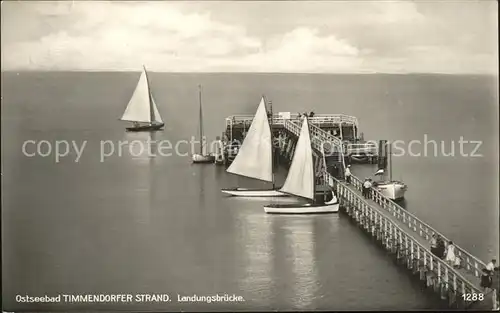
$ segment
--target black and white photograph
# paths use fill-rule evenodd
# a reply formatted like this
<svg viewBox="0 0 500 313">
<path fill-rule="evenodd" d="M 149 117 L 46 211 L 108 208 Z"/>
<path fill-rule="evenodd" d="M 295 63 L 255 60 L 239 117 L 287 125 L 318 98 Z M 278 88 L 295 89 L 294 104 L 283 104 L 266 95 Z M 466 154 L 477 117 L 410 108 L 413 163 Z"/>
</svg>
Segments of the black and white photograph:
<svg viewBox="0 0 500 313">
<path fill-rule="evenodd" d="M 499 309 L 499 105 L 498 0 L 217 1 L 35 1 L 1 0 L 1 192 L 2 312 L 164 312 L 391 311 L 495 311 Z"/>
</svg>

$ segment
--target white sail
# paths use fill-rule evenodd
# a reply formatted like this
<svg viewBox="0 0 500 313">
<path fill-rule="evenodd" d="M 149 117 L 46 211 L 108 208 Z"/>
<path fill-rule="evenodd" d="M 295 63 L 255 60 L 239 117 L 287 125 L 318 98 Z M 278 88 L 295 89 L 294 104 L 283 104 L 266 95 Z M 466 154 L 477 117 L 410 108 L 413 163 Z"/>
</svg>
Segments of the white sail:
<svg viewBox="0 0 500 313">
<path fill-rule="evenodd" d="M 154 122 L 163 123 L 163 121 L 159 113 L 157 106 L 153 97 L 153 95 L 151 95 L 152 106 L 154 111 Z"/>
<path fill-rule="evenodd" d="M 135 90 L 126 108 L 121 120 L 126 121 L 151 123 L 156 121 L 162 123 L 162 120 L 155 103 L 153 98 L 150 94 L 147 77 L 145 70 L 143 70 Z M 154 113 L 152 121 L 151 111 L 151 106 Z"/>
<path fill-rule="evenodd" d="M 273 182 L 272 163 L 271 134 L 270 127 L 266 110 L 264 98 L 262 96 L 258 109 L 241 147 L 237 155 L 227 170 L 230 173 L 257 179 L 269 182 Z"/>
<path fill-rule="evenodd" d="M 315 179 L 313 158 L 308 121 L 305 117 L 302 126 L 302 127 L 288 175 L 284 184 L 280 191 L 290 194 L 310 199 L 314 199 Z"/>
</svg>

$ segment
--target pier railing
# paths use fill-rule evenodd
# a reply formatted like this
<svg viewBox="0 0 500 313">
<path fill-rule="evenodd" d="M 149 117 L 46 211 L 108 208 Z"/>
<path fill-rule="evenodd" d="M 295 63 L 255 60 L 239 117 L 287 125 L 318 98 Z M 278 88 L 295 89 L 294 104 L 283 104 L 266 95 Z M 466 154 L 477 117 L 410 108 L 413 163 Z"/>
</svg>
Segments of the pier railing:
<svg viewBox="0 0 500 313">
<path fill-rule="evenodd" d="M 336 152 L 339 153 L 340 158 L 343 165 L 345 167 L 343 155 L 343 146 L 341 140 L 313 125 L 309 125 L 310 127 L 310 133 L 311 143 L 314 149 L 320 152 L 325 150 L 322 149 L 328 150 L 328 153 Z M 287 120 L 284 124 L 285 129 L 291 132 L 298 137 L 300 134 L 301 124 L 293 121 Z M 328 145 L 324 144 L 328 142 Z"/>
<path fill-rule="evenodd" d="M 342 142 L 339 138 L 335 137 L 330 134 L 311 124 L 309 125 L 310 129 L 311 141 L 313 145 L 313 148 L 319 151 L 322 151 L 322 144 L 325 149 L 331 151 L 334 149 L 335 152 L 343 152 L 343 147 Z M 284 127 L 298 137 L 300 135 L 301 125 L 302 124 L 297 121 L 286 120 L 284 124 Z"/>
<path fill-rule="evenodd" d="M 444 288 L 448 291 L 453 291 L 462 295 L 471 294 L 479 294 L 483 292 L 440 258 L 429 251 L 426 247 L 387 217 L 380 213 L 361 197 L 355 193 L 337 179 L 330 175 L 330 180 L 334 182 L 334 187 L 343 206 L 347 206 L 347 210 L 353 210 L 349 213 L 378 239 L 382 240 L 385 247 L 403 254 L 406 260 L 408 267 L 415 269 L 421 266 L 435 275 L 434 278 L 437 279 L 437 286 Z M 360 185 L 359 180 L 354 179 L 356 186 Z"/>
<path fill-rule="evenodd" d="M 341 159 L 342 166 L 345 170 L 345 161 L 344 157 L 345 153 L 345 147 L 340 139 L 327 132 L 324 131 L 318 127 L 314 125 L 310 125 L 311 134 L 315 141 L 317 146 L 319 147 L 323 146 L 324 150 L 318 149 L 319 152 L 323 151 L 328 150 L 329 153 L 335 152 L 339 153 L 339 156 Z M 329 146 L 325 146 L 325 142 L 329 142 Z"/>
<path fill-rule="evenodd" d="M 323 143 L 326 153 L 336 152 L 340 152 L 342 156 L 351 154 L 352 153 L 358 153 L 362 152 L 369 155 L 378 155 L 378 148 L 375 143 L 371 142 L 361 143 L 351 144 L 353 143 L 344 142 L 340 139 L 329 133 L 323 130 L 317 126 L 311 123 L 310 126 L 311 136 L 317 138 L 314 140 L 318 140 L 321 142 L 316 143 L 316 149 L 320 151 L 321 144 Z M 300 124 L 301 120 L 293 121 L 289 120 L 287 125 L 286 121 L 284 125 L 287 129 L 291 123 L 295 125 Z M 345 160 L 342 161 L 344 168 L 345 166 Z M 298 129 L 300 130 L 300 126 Z M 298 136 L 298 132 L 296 135 Z"/>
<path fill-rule="evenodd" d="M 371 188 L 371 199 L 392 215 L 407 225 L 411 230 L 427 240 L 429 240 L 433 234 L 438 235 L 447 242 L 451 240 L 449 239 L 426 223 L 422 221 L 414 215 L 407 211 L 397 204 L 386 197 L 375 188 Z M 465 269 L 476 277 L 481 277 L 481 270 L 486 267 L 485 263 L 454 243 L 455 247 L 455 253 L 461 260 L 461 264 Z M 351 183 L 358 191 L 362 191 L 362 186 L 363 182 L 358 178 L 352 175 L 351 178 Z"/>
<path fill-rule="evenodd" d="M 308 118 L 311 124 L 345 124 L 349 124 L 354 125 L 358 128 L 358 121 L 356 117 L 342 114 L 315 114 L 314 116 Z M 243 124 L 249 126 L 251 123 L 254 117 L 253 115 L 234 115 L 226 118 L 226 128 L 235 125 Z M 302 119 L 298 113 L 292 113 L 286 118 L 279 114 L 273 114 L 273 123 L 277 125 L 284 125 L 285 121 L 289 120 L 294 121 L 299 121 Z"/>
<path fill-rule="evenodd" d="M 344 152 L 344 148 L 342 140 L 334 136 L 329 133 L 324 131 L 320 128 L 312 124 L 310 124 L 310 130 L 311 134 L 315 139 L 320 141 L 320 145 L 323 144 L 327 143 L 331 146 L 325 146 L 325 149 L 329 149 L 331 151 L 333 147 L 333 149 L 337 149 L 336 152 Z"/>
</svg>

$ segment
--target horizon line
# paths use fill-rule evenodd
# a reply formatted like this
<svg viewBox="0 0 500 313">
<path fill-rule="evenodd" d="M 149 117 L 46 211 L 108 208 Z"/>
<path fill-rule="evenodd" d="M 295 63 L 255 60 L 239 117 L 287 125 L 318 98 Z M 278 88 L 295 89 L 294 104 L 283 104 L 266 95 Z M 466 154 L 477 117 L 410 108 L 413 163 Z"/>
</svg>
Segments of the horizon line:
<svg viewBox="0 0 500 313">
<path fill-rule="evenodd" d="M 453 75 L 457 76 L 462 75 L 499 76 L 499 73 L 485 72 L 458 72 L 454 73 L 444 72 L 382 72 L 376 71 L 354 72 L 270 72 L 260 71 L 256 72 L 238 71 L 205 71 L 201 72 L 179 71 L 166 71 L 146 70 L 150 73 L 181 74 L 252 74 L 256 75 L 261 74 L 267 75 L 270 74 L 277 75 L 275 74 L 290 75 L 377 75 L 381 74 L 386 75 Z M 77 69 L 43 70 L 29 69 L 10 69 L 8 70 L 1 70 L 1 73 L 73 73 L 71 72 L 80 73 L 139 73 L 143 70 L 136 69 L 119 70 L 105 69 L 93 70 L 87 69 L 83 70 Z"/>
</svg>

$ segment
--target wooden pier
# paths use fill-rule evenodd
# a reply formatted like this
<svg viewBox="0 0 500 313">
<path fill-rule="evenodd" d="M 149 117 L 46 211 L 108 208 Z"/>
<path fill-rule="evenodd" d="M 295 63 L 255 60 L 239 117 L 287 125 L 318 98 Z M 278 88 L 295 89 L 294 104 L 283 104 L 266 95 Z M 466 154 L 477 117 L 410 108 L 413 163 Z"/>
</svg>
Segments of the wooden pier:
<svg viewBox="0 0 500 313">
<path fill-rule="evenodd" d="M 320 158 L 324 150 L 325 158 L 332 165 L 339 170 L 333 174 L 329 174 L 329 185 L 335 190 L 341 206 L 341 212 L 346 215 L 377 243 L 381 248 L 386 250 L 394 258 L 395 263 L 408 269 L 408 273 L 420 281 L 424 289 L 434 293 L 451 308 L 474 310 L 497 310 L 496 291 L 490 291 L 485 293 L 480 286 L 480 279 L 485 263 L 455 243 L 455 254 L 461 259 L 461 265 L 458 269 L 448 264 L 441 258 L 430 252 L 430 239 L 434 234 L 438 235 L 446 242 L 451 240 L 373 188 L 369 192 L 369 200 L 362 196 L 362 181 L 355 176 L 351 176 L 351 181 L 348 185 L 343 178 L 345 163 L 346 146 L 341 139 L 324 130 L 321 123 L 315 123 L 311 120 L 310 128 L 311 142 L 314 150 L 316 166 L 321 166 Z M 297 118 L 284 119 L 280 122 L 281 128 L 286 132 L 280 133 L 279 148 L 281 156 L 289 161 L 293 155 L 295 146 L 301 127 L 301 120 Z M 357 120 L 355 124 L 357 130 Z"/>
<path fill-rule="evenodd" d="M 479 286 L 481 270 L 487 266 L 476 257 L 455 244 L 456 255 L 461 259 L 462 263 L 459 270 L 449 265 L 441 258 L 430 252 L 429 240 L 433 234 L 439 235 L 446 241 L 450 241 L 446 237 L 372 188 L 370 192 L 370 199 L 366 199 L 361 195 L 362 183 L 357 177 L 351 176 L 351 184 L 347 185 L 344 181 L 330 176 L 330 184 L 336 191 L 340 201 L 342 210 L 347 215 L 386 250 L 393 255 L 397 263 L 406 267 L 412 275 L 416 275 L 423 283 L 425 287 L 433 291 L 443 300 L 448 301 L 449 308 L 470 309 L 494 309 L 493 291 L 485 294 Z M 477 301 L 466 301 L 465 297 L 475 298 Z"/>
<path fill-rule="evenodd" d="M 473 309 L 496 309 L 494 301 L 494 292 L 484 293 L 479 285 L 482 271 L 486 266 L 483 262 L 456 244 L 455 254 L 461 259 L 461 268 L 457 269 L 449 265 L 439 257 L 430 252 L 430 239 L 434 233 L 447 242 L 451 240 L 383 195 L 375 189 L 371 187 L 369 200 L 362 197 L 362 181 L 355 176 L 351 176 L 351 182 L 348 186 L 343 179 L 338 179 L 343 176 L 343 169 L 337 177 L 329 176 L 329 182 L 336 192 L 341 204 L 342 210 L 347 215 L 386 250 L 393 255 L 398 264 L 405 266 L 411 274 L 416 275 L 428 288 L 438 294 L 441 299 L 447 301 L 450 308 Z M 324 151 L 327 156 L 343 153 L 342 146 L 336 146 L 339 142 L 328 133 L 313 125 L 311 129 L 312 144 L 317 153 Z M 287 121 L 284 125 L 290 135 L 299 136 L 300 124 L 293 121 Z M 341 169 L 345 167 L 344 158 L 338 158 L 338 164 Z"/>
<path fill-rule="evenodd" d="M 342 146 L 347 153 L 345 155 L 347 159 L 350 156 L 366 156 L 364 162 L 376 162 L 378 154 L 378 148 L 376 143 L 363 141 L 363 134 L 359 132 L 359 127 L 357 117 L 341 114 L 317 114 L 309 118 L 310 124 L 330 135 L 330 138 L 335 138 L 337 144 Z M 234 115 L 226 118 L 226 126 L 223 136 L 227 143 L 235 141 L 242 142 L 246 132 L 250 126 L 253 119 L 253 115 Z M 277 137 L 279 133 L 285 129 L 285 123 L 293 122 L 300 123 L 300 115 L 287 112 L 280 112 L 272 115 L 272 128 L 275 136 Z"/>
</svg>

